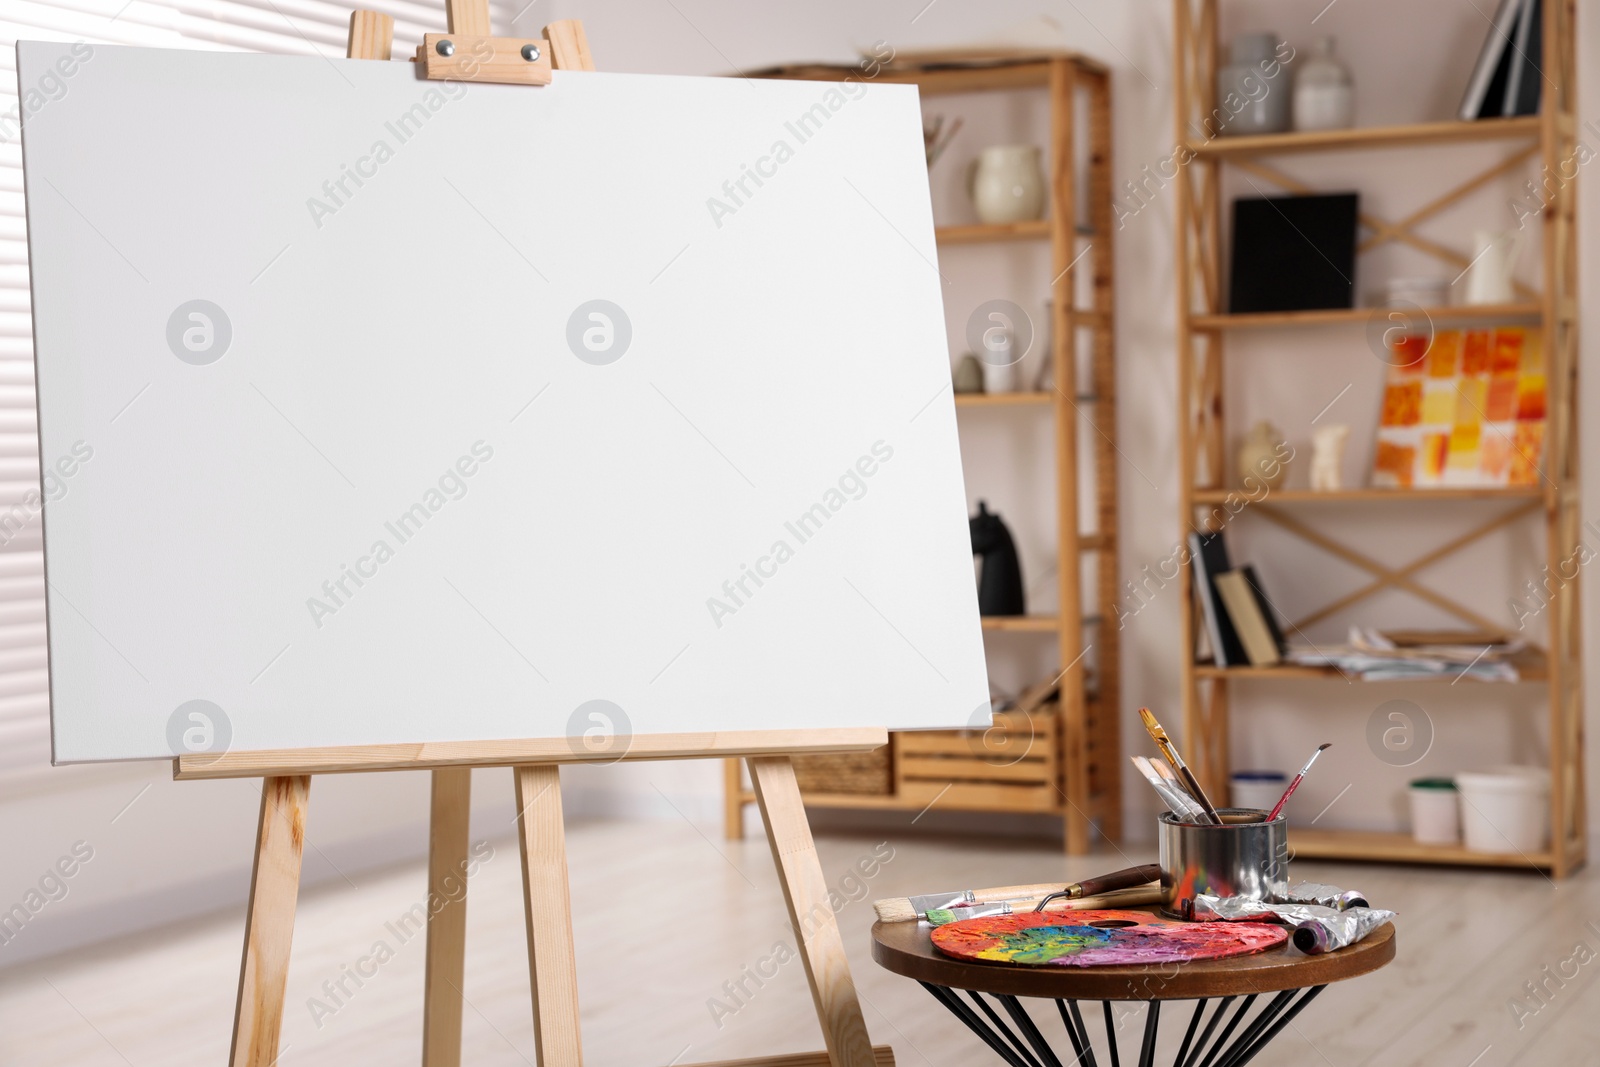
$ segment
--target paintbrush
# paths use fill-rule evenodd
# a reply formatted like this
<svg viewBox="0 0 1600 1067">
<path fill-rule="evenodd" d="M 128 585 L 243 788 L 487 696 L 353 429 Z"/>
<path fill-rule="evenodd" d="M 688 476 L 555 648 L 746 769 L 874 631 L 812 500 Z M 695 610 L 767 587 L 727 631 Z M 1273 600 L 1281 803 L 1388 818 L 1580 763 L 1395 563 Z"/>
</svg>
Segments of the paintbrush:
<svg viewBox="0 0 1600 1067">
<path fill-rule="evenodd" d="M 1278 816 L 1307 773 L 1323 751 L 1330 747 L 1332 743 L 1323 743 L 1316 750 L 1298 774 L 1293 778 L 1275 806 L 1267 816 L 1265 822 L 1271 822 Z"/>
<path fill-rule="evenodd" d="M 930 910 L 947 909 L 965 910 L 967 905 L 1008 903 L 1016 910 L 1029 910 L 1020 908 L 1021 902 L 1027 902 L 1030 908 L 1046 896 L 1065 892 L 1072 899 L 1097 895 L 1112 890 L 1140 886 L 1160 878 L 1159 865 L 1148 864 L 1077 882 L 1063 888 L 1060 883 L 1041 884 L 928 894 L 905 898 L 890 898 L 873 902 L 879 921 L 890 922 L 910 921 L 925 917 Z"/>
<path fill-rule="evenodd" d="M 1186 819 L 1192 817 L 1195 809 L 1182 793 L 1172 788 L 1163 777 L 1153 767 L 1151 761 L 1141 756 L 1133 756 L 1131 760 L 1141 775 L 1147 779 L 1172 813 Z"/>
<path fill-rule="evenodd" d="M 1162 886 L 1154 884 L 1127 888 L 1075 899 L 1050 901 L 1042 910 L 1047 913 L 1079 911 L 1104 908 L 1117 909 L 1134 907 L 1163 902 Z M 931 925 L 937 926 L 964 919 L 990 916 L 1034 912 L 1037 908 L 1037 900 L 1003 902 L 948 909 L 931 909 L 922 918 Z"/>
<path fill-rule="evenodd" d="M 1148 708 L 1140 708 L 1140 715 L 1146 729 L 1162 754 L 1169 762 L 1191 796 L 1200 806 L 1207 821 L 1221 826 L 1221 819 L 1190 770 L 1184 762 L 1162 726 Z"/>
<path fill-rule="evenodd" d="M 1187 813 L 1202 824 L 1208 822 L 1205 811 L 1189 791 L 1187 785 L 1173 771 L 1163 759 L 1151 757 L 1148 761 L 1152 767 L 1187 807 Z"/>
<path fill-rule="evenodd" d="M 1163 759 L 1151 758 L 1145 761 L 1166 787 L 1179 801 L 1182 815 L 1205 822 L 1205 811 L 1188 791 L 1186 786 L 1177 777 Z"/>
</svg>

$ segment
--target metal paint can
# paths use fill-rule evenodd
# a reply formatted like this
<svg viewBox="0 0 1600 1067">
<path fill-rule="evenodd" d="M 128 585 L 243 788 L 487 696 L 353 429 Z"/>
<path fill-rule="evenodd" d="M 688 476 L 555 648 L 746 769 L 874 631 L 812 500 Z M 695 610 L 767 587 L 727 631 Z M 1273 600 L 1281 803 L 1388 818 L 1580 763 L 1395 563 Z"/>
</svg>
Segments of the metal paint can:
<svg viewBox="0 0 1600 1067">
<path fill-rule="evenodd" d="M 1195 896 L 1201 893 L 1221 897 L 1243 897 L 1271 902 L 1287 900 L 1289 855 L 1286 817 L 1281 815 L 1270 823 L 1261 821 L 1263 812 L 1247 809 L 1223 809 L 1219 811 L 1223 826 L 1202 825 L 1184 821 L 1171 812 L 1160 815 L 1158 829 L 1159 861 L 1164 898 L 1163 912 L 1174 918 L 1186 918 Z"/>
</svg>

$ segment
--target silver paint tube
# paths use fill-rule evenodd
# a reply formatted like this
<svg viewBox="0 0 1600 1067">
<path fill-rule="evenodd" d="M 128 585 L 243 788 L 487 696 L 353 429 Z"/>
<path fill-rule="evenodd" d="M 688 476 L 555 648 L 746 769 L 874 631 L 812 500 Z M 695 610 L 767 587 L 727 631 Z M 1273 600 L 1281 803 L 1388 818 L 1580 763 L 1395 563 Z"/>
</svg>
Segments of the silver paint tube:
<svg viewBox="0 0 1600 1067">
<path fill-rule="evenodd" d="M 1370 933 L 1393 919 L 1395 913 L 1387 910 L 1359 907 L 1352 907 L 1329 915 L 1307 917 L 1298 923 L 1292 936 L 1295 946 L 1305 953 L 1311 955 L 1335 951 L 1360 941 Z"/>
<path fill-rule="evenodd" d="M 1201 921 L 1276 921 L 1296 927 L 1293 937 L 1296 947 L 1308 954 L 1331 952 L 1355 943 L 1396 916 L 1393 911 L 1355 906 L 1340 910 L 1316 904 L 1278 904 L 1236 897 L 1222 898 L 1200 894 L 1194 901 L 1194 919 Z"/>
</svg>

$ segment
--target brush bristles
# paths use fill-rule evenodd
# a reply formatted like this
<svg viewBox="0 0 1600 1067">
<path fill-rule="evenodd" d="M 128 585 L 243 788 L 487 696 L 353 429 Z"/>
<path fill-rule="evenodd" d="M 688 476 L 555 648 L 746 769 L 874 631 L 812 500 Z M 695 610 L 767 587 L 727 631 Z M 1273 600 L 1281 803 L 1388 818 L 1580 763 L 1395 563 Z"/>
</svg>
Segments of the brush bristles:
<svg viewBox="0 0 1600 1067">
<path fill-rule="evenodd" d="M 890 898 L 876 901 L 873 906 L 879 920 L 883 922 L 903 922 L 912 921 L 919 918 L 909 898 Z"/>
</svg>

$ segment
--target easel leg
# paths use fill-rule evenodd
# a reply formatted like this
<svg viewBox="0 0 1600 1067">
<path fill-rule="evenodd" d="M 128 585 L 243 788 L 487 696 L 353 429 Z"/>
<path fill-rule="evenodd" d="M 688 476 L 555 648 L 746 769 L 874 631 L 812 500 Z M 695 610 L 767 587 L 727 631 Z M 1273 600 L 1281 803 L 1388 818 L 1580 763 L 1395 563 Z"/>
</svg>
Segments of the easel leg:
<svg viewBox="0 0 1600 1067">
<path fill-rule="evenodd" d="M 741 760 L 737 758 L 723 759 L 724 775 L 724 831 L 726 840 L 738 840 L 743 838 L 743 813 L 744 809 L 742 771 Z"/>
<path fill-rule="evenodd" d="M 873 1067 L 874 1055 L 817 853 L 789 757 L 750 757 L 750 773 L 794 929 L 832 1067 Z"/>
<path fill-rule="evenodd" d="M 423 1067 L 459 1067 L 461 1055 L 462 1001 L 466 912 L 466 867 L 468 859 L 471 768 L 450 767 L 433 770 L 430 833 L 428 888 L 429 901 L 423 1035 Z"/>
<path fill-rule="evenodd" d="M 231 1067 L 270 1067 L 277 1059 L 302 855 L 310 776 L 264 778 L 255 857 L 247 915 L 244 947 L 230 1058 Z"/>
<path fill-rule="evenodd" d="M 525 899 L 525 907 L 537 1061 L 540 1067 L 582 1067 L 578 998 L 559 771 L 558 765 L 529 765 L 514 768 Z"/>
</svg>

